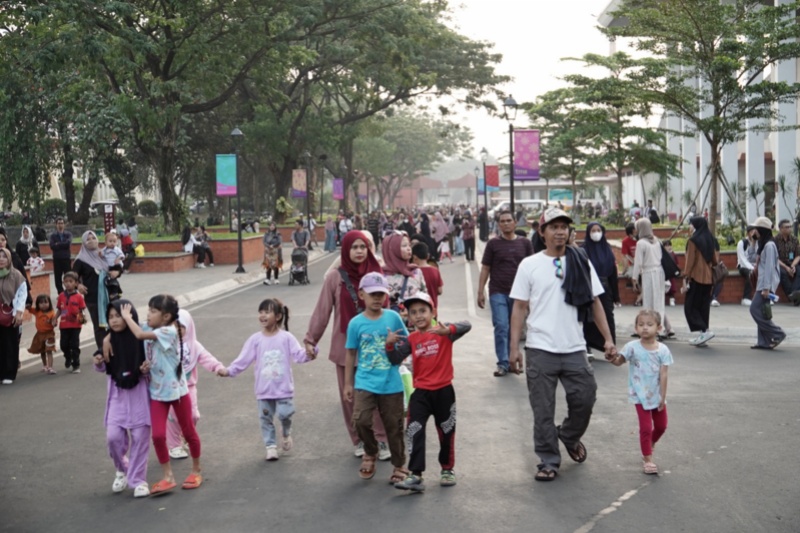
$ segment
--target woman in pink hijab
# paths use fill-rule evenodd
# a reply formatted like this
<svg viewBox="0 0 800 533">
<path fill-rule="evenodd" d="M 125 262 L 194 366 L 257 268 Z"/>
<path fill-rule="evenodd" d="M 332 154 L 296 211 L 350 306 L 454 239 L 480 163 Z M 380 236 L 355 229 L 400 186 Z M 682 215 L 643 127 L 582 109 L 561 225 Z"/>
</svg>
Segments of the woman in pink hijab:
<svg viewBox="0 0 800 533">
<path fill-rule="evenodd" d="M 383 239 L 383 256 L 385 264 L 383 270 L 389 284 L 390 291 L 389 293 L 391 306 L 394 306 L 401 303 L 406 299 L 413 296 L 419 292 L 427 292 L 423 274 L 420 268 L 410 262 L 412 254 L 410 240 L 406 233 L 396 232 Z"/>
</svg>

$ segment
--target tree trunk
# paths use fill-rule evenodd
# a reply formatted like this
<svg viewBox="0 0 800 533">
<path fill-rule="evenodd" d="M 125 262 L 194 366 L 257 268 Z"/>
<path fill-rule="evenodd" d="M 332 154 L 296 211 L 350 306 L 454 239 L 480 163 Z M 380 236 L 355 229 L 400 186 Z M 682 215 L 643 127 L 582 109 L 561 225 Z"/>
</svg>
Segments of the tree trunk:
<svg viewBox="0 0 800 533">
<path fill-rule="evenodd" d="M 73 180 L 74 172 L 73 164 L 74 160 L 72 154 L 71 145 L 65 143 L 62 148 L 64 160 L 64 164 L 61 178 L 63 182 L 64 186 L 66 205 L 66 215 L 68 221 L 73 222 L 75 217 L 75 192 Z"/>
<path fill-rule="evenodd" d="M 156 179 L 161 193 L 161 212 L 165 229 L 172 233 L 180 233 L 180 229 L 182 214 L 181 203 L 175 191 L 175 186 L 174 177 L 176 164 L 174 151 L 171 147 L 163 146 L 158 151 L 158 159 L 154 166 L 156 175 Z"/>
<path fill-rule="evenodd" d="M 721 170 L 720 166 L 718 145 L 712 144 L 711 146 L 712 162 L 711 160 L 712 168 L 710 183 L 709 208 L 709 216 L 708 225 L 712 235 L 716 235 L 716 225 L 719 200 L 718 190 Z"/>
</svg>

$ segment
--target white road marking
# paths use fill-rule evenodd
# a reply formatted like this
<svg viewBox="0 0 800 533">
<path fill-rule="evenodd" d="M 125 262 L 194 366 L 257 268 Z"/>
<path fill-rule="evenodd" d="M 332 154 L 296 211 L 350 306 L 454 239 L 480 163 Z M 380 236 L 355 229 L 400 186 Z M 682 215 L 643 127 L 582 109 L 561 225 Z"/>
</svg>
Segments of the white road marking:
<svg viewBox="0 0 800 533">
<path fill-rule="evenodd" d="M 609 506 L 599 512 L 586 523 L 574 531 L 574 533 L 589 533 L 601 519 L 614 512 L 621 507 L 623 503 L 630 499 L 640 491 L 651 483 L 650 481 L 644 483 L 637 488 L 625 493 Z"/>
<path fill-rule="evenodd" d="M 471 276 L 470 262 L 465 262 L 466 286 L 467 299 L 467 303 L 468 313 L 471 318 L 477 318 L 477 315 L 475 305 L 475 295 L 473 292 L 473 288 Z"/>
</svg>

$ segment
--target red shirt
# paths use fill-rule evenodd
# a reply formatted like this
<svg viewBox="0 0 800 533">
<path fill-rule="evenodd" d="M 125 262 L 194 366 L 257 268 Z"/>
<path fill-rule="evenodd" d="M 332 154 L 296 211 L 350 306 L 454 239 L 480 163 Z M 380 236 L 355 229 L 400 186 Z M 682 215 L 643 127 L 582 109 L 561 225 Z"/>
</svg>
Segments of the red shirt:
<svg viewBox="0 0 800 533">
<path fill-rule="evenodd" d="M 422 266 L 420 268 L 422 272 L 427 290 L 427 293 L 430 297 L 434 306 L 434 308 L 438 310 L 438 302 L 439 288 L 443 286 L 443 281 L 440 272 L 436 267 L 428 266 Z"/>
<path fill-rule="evenodd" d="M 57 308 L 61 312 L 59 325 L 60 329 L 80 329 L 83 325 L 78 321 L 78 316 L 86 307 L 84 299 L 80 293 L 76 292 L 69 295 L 65 291 L 58 295 Z"/>
<path fill-rule="evenodd" d="M 621 252 L 623 256 L 630 256 L 631 258 L 635 257 L 635 253 L 637 241 L 630 236 L 626 236 L 623 240 L 621 244 Z M 627 264 L 627 258 L 626 261 L 626 266 L 631 266 Z"/>
<path fill-rule="evenodd" d="M 408 340 L 411 348 L 413 369 L 413 383 L 415 388 L 430 390 L 438 390 L 451 384 L 453 377 L 452 350 L 453 342 L 449 336 L 416 331 L 409 334 Z M 456 330 L 454 325 L 448 325 L 452 335 Z"/>
</svg>

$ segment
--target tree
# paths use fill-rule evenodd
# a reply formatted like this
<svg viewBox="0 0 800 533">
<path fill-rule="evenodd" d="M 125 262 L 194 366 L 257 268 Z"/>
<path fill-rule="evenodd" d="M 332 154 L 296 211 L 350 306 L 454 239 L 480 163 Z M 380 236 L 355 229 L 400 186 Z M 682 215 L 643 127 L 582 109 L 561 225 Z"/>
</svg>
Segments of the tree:
<svg viewBox="0 0 800 533">
<path fill-rule="evenodd" d="M 711 147 L 711 159 L 708 169 L 702 169 L 710 178 L 710 213 L 718 212 L 717 190 L 719 183 L 732 195 L 721 168 L 721 151 L 724 145 L 743 139 L 747 120 L 759 120 L 764 131 L 796 126 L 792 116 L 789 124 L 780 123 L 776 103 L 794 101 L 800 88 L 797 83 L 778 82 L 762 76 L 766 70 L 784 60 L 792 60 L 800 55 L 800 28 L 794 16 L 800 4 L 795 2 L 774 6 L 759 0 L 737 0 L 733 3 L 714 0 L 624 0 L 615 15 L 626 24 L 602 29 L 610 37 L 631 37 L 636 48 L 649 55 L 635 62 L 635 71 L 630 78 L 643 92 L 648 101 L 663 107 L 665 111 L 685 118 L 693 126 L 688 135 L 699 133 Z M 710 217 L 709 226 L 715 231 L 716 217 Z M 734 197 L 731 204 L 739 208 Z"/>
<path fill-rule="evenodd" d="M 369 127 L 364 127 L 364 134 L 355 139 L 354 150 L 354 163 L 359 171 L 366 174 L 368 185 L 378 191 L 380 206 L 389 204 L 401 189 L 409 187 L 421 172 L 430 171 L 439 163 L 454 155 L 464 153 L 471 141 L 471 133 L 458 125 L 442 118 L 437 118 L 429 114 L 409 110 L 386 117 L 376 117 L 370 121 Z"/>
<path fill-rule="evenodd" d="M 540 151 L 541 177 L 547 181 L 547 196 L 549 200 L 549 180 L 556 178 L 567 178 L 571 184 L 573 199 L 577 201 L 579 187 L 583 187 L 588 173 L 596 167 L 599 161 L 595 149 L 596 135 L 595 128 L 586 127 L 593 111 L 575 100 L 575 92 L 570 88 L 551 91 L 539 97 L 534 104 L 522 104 L 534 127 L 540 130 Z"/>
<path fill-rule="evenodd" d="M 576 104 L 586 106 L 580 114 L 581 128 L 592 141 L 596 154 L 596 167 L 610 170 L 617 177 L 616 209 L 623 210 L 623 176 L 628 169 L 643 174 L 653 172 L 670 176 L 678 176 L 678 157 L 667 153 L 664 133 L 642 124 L 651 116 L 651 104 L 644 96 L 635 79 L 637 62 L 625 53 L 618 52 L 609 56 L 586 54 L 579 60 L 588 68 L 600 67 L 608 73 L 607 77 L 596 78 L 580 74 L 567 75 L 564 79 L 572 84 L 572 94 Z"/>
</svg>

